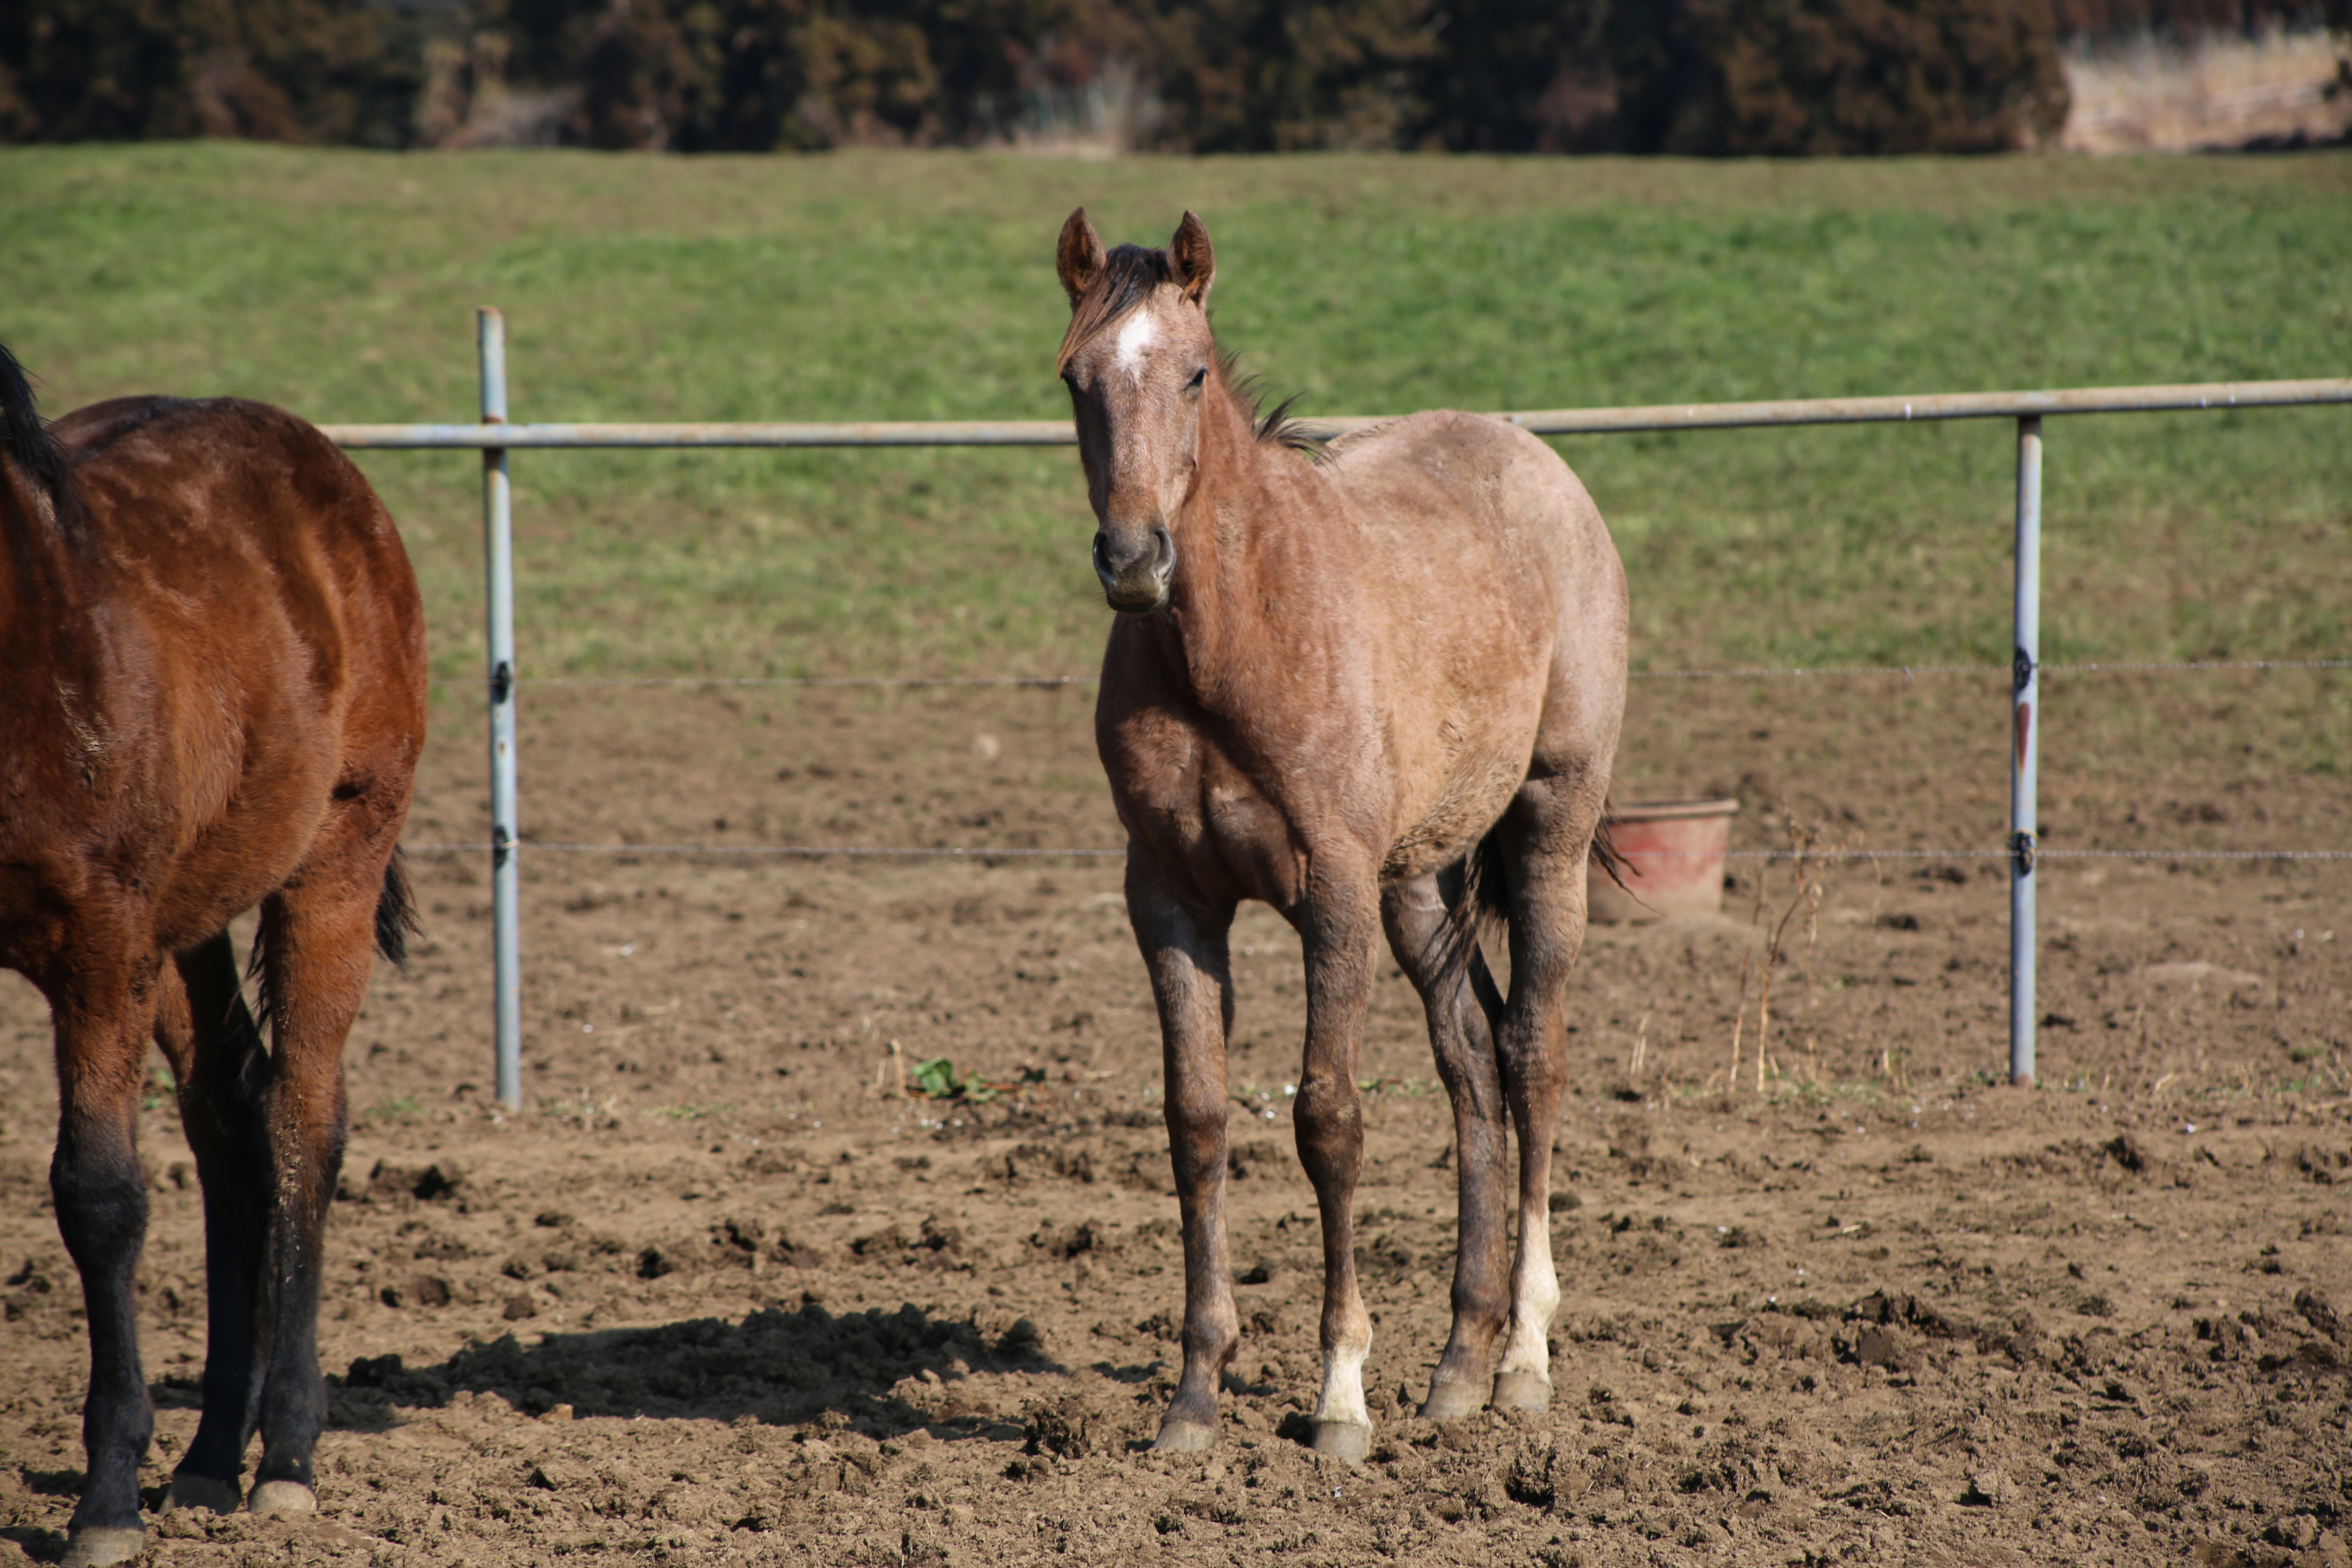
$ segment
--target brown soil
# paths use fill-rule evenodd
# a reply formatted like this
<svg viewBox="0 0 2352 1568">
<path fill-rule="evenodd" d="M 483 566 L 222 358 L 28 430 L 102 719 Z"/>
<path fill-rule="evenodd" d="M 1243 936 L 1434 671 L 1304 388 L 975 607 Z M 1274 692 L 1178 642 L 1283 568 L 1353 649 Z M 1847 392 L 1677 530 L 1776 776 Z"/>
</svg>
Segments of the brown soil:
<svg viewBox="0 0 2352 1568">
<path fill-rule="evenodd" d="M 1295 939 L 1262 909 L 1242 921 L 1233 1195 L 1245 1336 L 1213 1457 L 1163 1460 L 1141 1452 L 1173 1377 L 1181 1287 L 1149 1005 L 1109 860 L 858 861 L 540 852 L 527 858 L 527 1113 L 502 1119 L 488 1099 L 487 882 L 476 854 L 416 858 L 428 931 L 406 973 L 383 972 L 348 1051 L 354 1115 L 323 1316 L 334 1415 L 313 1522 L 179 1515 L 162 1521 L 152 1561 L 514 1563 L 605 1552 L 666 1561 L 1485 1563 L 2027 1561 L 2345 1563 L 2352 1523 L 2352 1264 L 2348 868 L 2049 861 L 2044 873 L 2042 1089 L 2001 1088 L 2006 881 L 1996 861 L 1832 869 L 1815 921 L 1790 921 L 1758 1090 L 1751 973 L 1737 1083 L 1726 1084 L 1744 955 L 1792 894 L 1791 871 L 1744 863 L 1724 916 L 1594 931 L 1574 992 L 1575 1093 L 1560 1123 L 1554 1410 L 1433 1426 L 1410 1413 L 1444 1334 L 1452 1241 L 1449 1121 L 1403 981 L 1382 976 L 1365 1047 L 1369 1169 L 1360 1200 L 1380 1447 L 1360 1471 L 1321 1462 L 1292 1436 L 1315 1390 L 1316 1227 L 1286 1125 L 1301 1005 Z M 652 694 L 538 688 L 528 694 L 525 788 L 531 837 L 552 841 L 1115 844 L 1079 690 Z M 1922 683 L 1639 689 L 1628 794 L 1741 793 L 1738 843 L 1999 844 L 2000 693 Z M 2312 690 L 2283 682 L 2119 689 L 2051 747 L 2058 845 L 2340 844 L 2341 785 L 2273 770 L 2250 738 L 2284 735 Z M 78 1479 L 83 1327 L 44 1186 L 54 1102 L 38 997 L 0 985 L 0 1553 L 53 1560 Z M 144 1128 L 155 1215 L 141 1282 L 158 1412 L 156 1489 L 192 1428 L 203 1316 L 197 1194 L 166 1096 Z M 480 837 L 476 724 L 452 699 L 411 833 L 421 843 Z M 983 1103 L 909 1095 L 915 1065 L 941 1056 L 1004 1090 Z"/>
</svg>

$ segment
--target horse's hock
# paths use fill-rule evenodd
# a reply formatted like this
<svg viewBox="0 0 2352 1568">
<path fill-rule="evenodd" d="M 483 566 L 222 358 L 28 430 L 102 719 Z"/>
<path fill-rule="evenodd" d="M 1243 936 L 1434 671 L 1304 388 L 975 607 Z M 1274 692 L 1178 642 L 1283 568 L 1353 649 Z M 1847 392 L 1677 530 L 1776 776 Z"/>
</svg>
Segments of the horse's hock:
<svg viewBox="0 0 2352 1568">
<path fill-rule="evenodd" d="M 1709 799 L 1627 803 L 1614 807 L 1606 830 L 1620 864 L 1616 878 L 1595 857 L 1588 865 L 1588 912 L 1590 920 L 1615 923 L 1719 912 L 1730 819 L 1739 808 L 1735 799 Z"/>
</svg>

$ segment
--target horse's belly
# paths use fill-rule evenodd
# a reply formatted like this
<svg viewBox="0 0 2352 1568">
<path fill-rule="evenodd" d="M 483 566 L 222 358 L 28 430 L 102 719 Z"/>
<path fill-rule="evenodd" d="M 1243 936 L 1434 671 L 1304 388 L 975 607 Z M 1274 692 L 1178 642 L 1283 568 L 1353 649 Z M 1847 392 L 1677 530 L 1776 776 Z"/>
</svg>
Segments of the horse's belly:
<svg viewBox="0 0 2352 1568">
<path fill-rule="evenodd" d="M 1384 880 L 1402 880 L 1433 872 L 1455 862 L 1474 847 L 1503 813 L 1527 773 L 1524 758 L 1495 755 L 1449 771 L 1392 841 L 1381 870 Z"/>
</svg>

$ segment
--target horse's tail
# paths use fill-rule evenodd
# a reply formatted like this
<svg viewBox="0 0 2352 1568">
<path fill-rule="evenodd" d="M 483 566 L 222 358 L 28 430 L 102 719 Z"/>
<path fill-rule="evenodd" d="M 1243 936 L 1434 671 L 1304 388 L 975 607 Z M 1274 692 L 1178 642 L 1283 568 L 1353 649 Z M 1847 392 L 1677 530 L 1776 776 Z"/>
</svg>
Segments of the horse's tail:
<svg viewBox="0 0 2352 1568">
<path fill-rule="evenodd" d="M 1628 868 L 1622 855 L 1614 845 L 1612 829 L 1619 820 L 1612 804 L 1604 802 L 1602 813 L 1596 827 L 1591 847 L 1591 858 L 1619 889 L 1632 894 L 1623 875 Z"/>
<path fill-rule="evenodd" d="M 1499 840 L 1499 826 L 1489 830 L 1462 861 L 1441 875 L 1441 889 L 1447 900 L 1448 916 L 1440 936 L 1448 965 L 1466 965 L 1476 954 L 1481 937 L 1506 928 L 1510 913 L 1506 870 Z M 1622 889 L 1626 862 L 1613 842 L 1611 830 L 1618 819 L 1612 806 L 1605 804 L 1591 844 L 1591 859 Z"/>
<path fill-rule="evenodd" d="M 401 850 L 396 848 L 387 863 L 375 914 L 374 931 L 377 950 L 395 965 L 404 963 L 407 935 L 422 931 L 416 914 Z"/>
<path fill-rule="evenodd" d="M 401 851 L 396 847 L 386 865 L 374 914 L 373 931 L 375 949 L 394 964 L 404 964 L 407 935 L 421 931 Z M 253 1012 L 257 1018 L 271 1020 L 274 1028 L 278 1001 L 271 984 L 271 924 L 265 920 L 257 931 L 247 967 L 247 978 L 254 984 L 256 993 Z"/>
<path fill-rule="evenodd" d="M 1491 828 L 1461 860 L 1438 872 L 1439 889 L 1446 906 L 1445 919 L 1432 937 L 1432 946 L 1447 985 L 1466 983 L 1486 1020 L 1490 1032 L 1499 1029 L 1504 1004 L 1481 950 L 1482 940 L 1506 931 L 1509 911 L 1507 875 L 1497 828 Z"/>
<path fill-rule="evenodd" d="M 0 457 L 10 458 L 49 504 L 49 510 L 60 527 L 71 531 L 75 515 L 65 451 L 40 416 L 29 377 L 9 349 L 0 344 Z"/>
</svg>

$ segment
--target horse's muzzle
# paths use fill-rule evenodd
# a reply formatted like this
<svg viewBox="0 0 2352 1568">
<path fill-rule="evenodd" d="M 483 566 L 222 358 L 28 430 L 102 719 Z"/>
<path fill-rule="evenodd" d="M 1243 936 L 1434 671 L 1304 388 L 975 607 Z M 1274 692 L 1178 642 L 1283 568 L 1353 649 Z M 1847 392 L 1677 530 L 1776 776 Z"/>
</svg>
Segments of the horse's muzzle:
<svg viewBox="0 0 2352 1568">
<path fill-rule="evenodd" d="M 1177 553 L 1167 527 L 1157 524 L 1139 539 L 1135 531 L 1122 530 L 1117 538 L 1108 530 L 1097 531 L 1093 542 L 1093 563 L 1109 606 L 1123 615 L 1150 615 L 1167 605 Z"/>
</svg>

